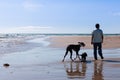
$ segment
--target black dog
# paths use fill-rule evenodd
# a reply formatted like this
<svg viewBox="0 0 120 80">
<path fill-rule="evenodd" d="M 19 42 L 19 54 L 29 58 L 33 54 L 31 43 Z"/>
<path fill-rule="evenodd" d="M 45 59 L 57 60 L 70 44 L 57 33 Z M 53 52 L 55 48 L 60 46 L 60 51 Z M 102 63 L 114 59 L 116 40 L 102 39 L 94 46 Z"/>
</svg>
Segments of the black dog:
<svg viewBox="0 0 120 80">
<path fill-rule="evenodd" d="M 81 62 L 86 62 L 87 53 L 85 52 L 80 55 L 81 57 Z"/>
<path fill-rule="evenodd" d="M 78 44 L 77 45 L 73 44 L 68 45 L 66 49 L 66 52 L 62 61 L 63 61 L 63 63 L 65 58 L 69 51 L 70 53 L 70 58 L 73 62 L 74 60 L 72 59 L 72 55 L 73 51 L 72 53 L 73 49 L 76 53 L 76 59 L 78 57 L 80 61 L 79 53 L 78 53 L 80 49 L 80 47 L 84 47 L 86 45 L 82 42 L 78 42 Z"/>
</svg>

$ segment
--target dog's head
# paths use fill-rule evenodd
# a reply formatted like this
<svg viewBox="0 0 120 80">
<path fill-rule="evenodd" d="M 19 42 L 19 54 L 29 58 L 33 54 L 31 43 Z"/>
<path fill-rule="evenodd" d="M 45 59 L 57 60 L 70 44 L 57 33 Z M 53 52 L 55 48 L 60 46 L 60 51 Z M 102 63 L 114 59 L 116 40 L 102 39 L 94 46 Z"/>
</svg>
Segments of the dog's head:
<svg viewBox="0 0 120 80">
<path fill-rule="evenodd" d="M 85 47 L 85 43 L 83 42 L 78 42 L 78 43 L 80 46 Z"/>
<path fill-rule="evenodd" d="M 87 57 L 87 53 L 86 52 L 82 53 L 81 57 L 82 56 L 83 56 Z"/>
</svg>

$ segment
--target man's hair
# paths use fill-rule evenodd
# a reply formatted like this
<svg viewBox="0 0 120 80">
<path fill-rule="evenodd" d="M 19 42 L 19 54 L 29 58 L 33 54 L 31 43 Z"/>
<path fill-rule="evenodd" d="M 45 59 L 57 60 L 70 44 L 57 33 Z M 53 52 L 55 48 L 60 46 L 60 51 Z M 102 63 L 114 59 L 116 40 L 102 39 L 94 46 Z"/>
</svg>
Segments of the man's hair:
<svg viewBox="0 0 120 80">
<path fill-rule="evenodd" d="M 97 23 L 95 26 L 97 29 L 101 26 Z"/>
</svg>

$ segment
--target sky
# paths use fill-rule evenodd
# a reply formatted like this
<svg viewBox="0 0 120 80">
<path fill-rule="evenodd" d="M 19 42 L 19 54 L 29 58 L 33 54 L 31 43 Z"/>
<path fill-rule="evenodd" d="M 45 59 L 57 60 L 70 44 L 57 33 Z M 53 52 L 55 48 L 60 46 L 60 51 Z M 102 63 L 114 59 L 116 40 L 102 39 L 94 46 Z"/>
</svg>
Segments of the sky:
<svg viewBox="0 0 120 80">
<path fill-rule="evenodd" d="M 100 24 L 100 28 L 102 29 L 104 33 L 120 33 L 120 0 L 0 0 L 0 33 L 91 33 L 95 28 L 95 24 L 98 23 Z"/>
</svg>

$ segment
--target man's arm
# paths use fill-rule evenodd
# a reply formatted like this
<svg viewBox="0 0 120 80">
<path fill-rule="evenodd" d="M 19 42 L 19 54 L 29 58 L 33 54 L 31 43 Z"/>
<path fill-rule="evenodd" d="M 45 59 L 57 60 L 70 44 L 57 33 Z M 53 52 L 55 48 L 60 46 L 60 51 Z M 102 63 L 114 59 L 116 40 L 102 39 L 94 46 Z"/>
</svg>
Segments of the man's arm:
<svg viewBox="0 0 120 80">
<path fill-rule="evenodd" d="M 93 44 L 93 33 L 91 39 L 91 44 Z"/>
<path fill-rule="evenodd" d="M 102 33 L 102 44 L 103 42 L 104 37 Z"/>
<path fill-rule="evenodd" d="M 102 36 L 101 35 L 102 38 L 102 44 L 104 39 L 103 30 L 101 34 Z"/>
</svg>

